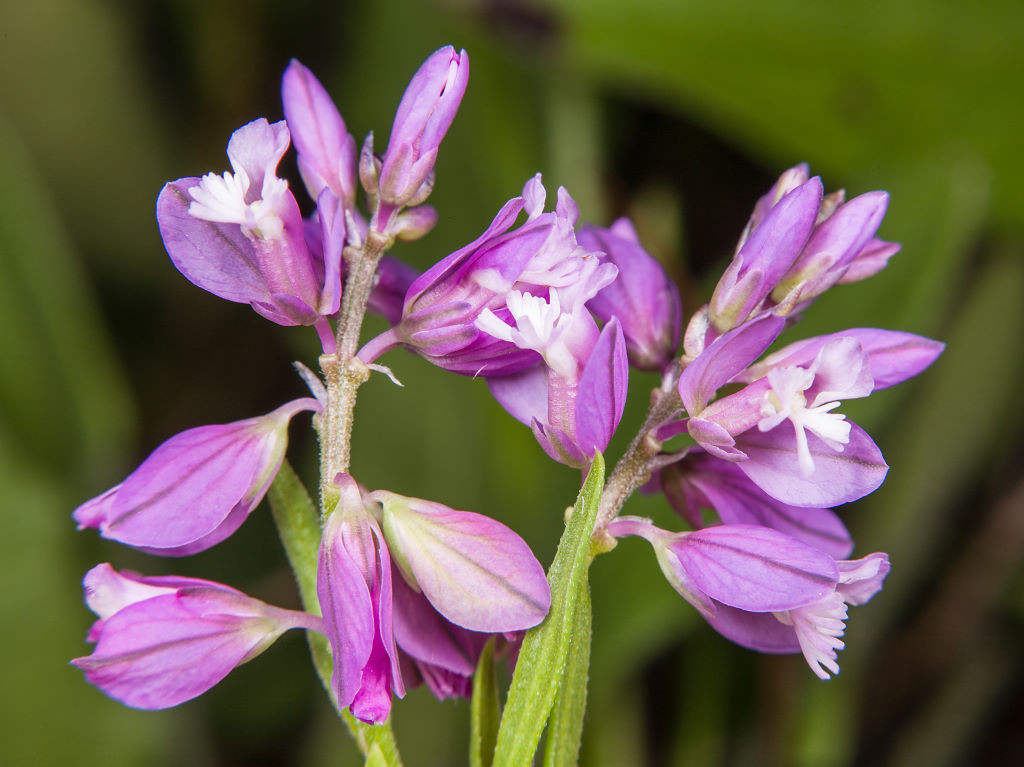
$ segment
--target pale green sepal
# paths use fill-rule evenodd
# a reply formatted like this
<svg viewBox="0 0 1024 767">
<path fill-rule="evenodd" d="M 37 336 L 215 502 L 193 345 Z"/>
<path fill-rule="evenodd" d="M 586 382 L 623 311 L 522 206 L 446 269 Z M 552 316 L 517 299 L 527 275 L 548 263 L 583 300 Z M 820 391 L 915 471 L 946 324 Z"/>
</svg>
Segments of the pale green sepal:
<svg viewBox="0 0 1024 767">
<path fill-rule="evenodd" d="M 409 513 L 409 508 L 403 497 L 391 493 L 381 494 L 383 498 L 377 501 L 381 504 L 383 511 L 381 524 L 385 539 L 388 543 L 388 548 L 392 563 L 396 565 L 400 573 L 410 587 L 417 593 L 422 592 L 413 573 L 412 567 L 408 560 L 404 547 L 394 545 L 393 541 L 402 540 L 401 530 L 396 530 L 395 514 Z"/>
<path fill-rule="evenodd" d="M 365 761 L 365 767 L 388 767 L 388 763 L 380 747 L 377 743 L 371 745 Z"/>
<path fill-rule="evenodd" d="M 552 598 L 550 613 L 541 624 L 527 632 L 519 657 L 499 729 L 494 767 L 523 767 L 531 764 L 565 671 L 572 635 L 576 627 L 577 611 L 588 590 L 586 574 L 593 555 L 591 541 L 604 482 L 604 459 L 597 453 L 562 537 L 548 576 Z"/>
<path fill-rule="evenodd" d="M 316 588 L 317 566 L 321 534 L 320 518 L 306 489 L 286 459 L 267 493 L 276 526 L 298 586 L 304 609 L 316 615 L 321 614 Z M 366 764 L 376 767 L 401 767 L 401 760 L 390 722 L 379 725 L 369 725 L 354 718 L 347 709 L 338 709 L 331 687 L 332 662 L 326 636 L 308 631 L 307 635 L 315 668 L 329 697 L 359 748 L 366 757 Z"/>
<path fill-rule="evenodd" d="M 592 629 L 592 615 L 589 584 L 585 582 L 576 613 L 575 625 L 572 632 L 565 670 L 548 726 L 544 752 L 544 767 L 572 767 L 577 764 L 582 735 L 586 703 Z"/>
<path fill-rule="evenodd" d="M 471 703 L 470 758 L 470 767 L 491 767 L 495 749 L 498 728 L 501 712 L 496 671 L 494 663 L 494 637 L 486 643 L 473 677 L 473 689 Z"/>
</svg>

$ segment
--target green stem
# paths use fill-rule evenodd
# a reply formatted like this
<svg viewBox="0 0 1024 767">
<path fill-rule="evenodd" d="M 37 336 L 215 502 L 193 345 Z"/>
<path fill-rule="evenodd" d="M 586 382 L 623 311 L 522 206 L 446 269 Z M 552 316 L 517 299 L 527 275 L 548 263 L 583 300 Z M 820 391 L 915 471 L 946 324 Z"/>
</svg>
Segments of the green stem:
<svg viewBox="0 0 1024 767">
<path fill-rule="evenodd" d="M 320 355 L 320 364 L 324 375 L 327 394 L 323 412 L 318 420 L 318 429 L 321 445 L 321 511 L 326 518 L 337 504 L 338 496 L 334 481 L 338 474 L 348 472 L 351 456 L 351 439 L 357 390 L 369 377 L 370 370 L 356 356 L 362 324 L 381 256 L 393 243 L 392 239 L 372 229 L 361 247 L 347 246 L 344 251 L 344 259 L 348 269 L 337 330 L 337 349 L 335 353 Z"/>
</svg>

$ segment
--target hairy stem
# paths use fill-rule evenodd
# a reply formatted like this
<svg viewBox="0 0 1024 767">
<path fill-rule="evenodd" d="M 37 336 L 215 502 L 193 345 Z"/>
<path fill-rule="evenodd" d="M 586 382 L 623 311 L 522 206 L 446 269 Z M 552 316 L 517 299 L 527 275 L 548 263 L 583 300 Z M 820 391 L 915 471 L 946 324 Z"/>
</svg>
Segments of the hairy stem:
<svg viewBox="0 0 1024 767">
<path fill-rule="evenodd" d="M 661 450 L 663 442 L 657 435 L 658 428 L 679 415 L 684 408 L 676 387 L 681 370 L 676 365 L 665 374 L 661 387 L 652 391 L 650 408 L 643 424 L 623 455 L 617 463 L 607 482 L 602 496 L 595 529 L 595 536 L 601 536 L 608 524 L 614 520 L 631 494 L 651 478 L 651 461 Z"/>
</svg>

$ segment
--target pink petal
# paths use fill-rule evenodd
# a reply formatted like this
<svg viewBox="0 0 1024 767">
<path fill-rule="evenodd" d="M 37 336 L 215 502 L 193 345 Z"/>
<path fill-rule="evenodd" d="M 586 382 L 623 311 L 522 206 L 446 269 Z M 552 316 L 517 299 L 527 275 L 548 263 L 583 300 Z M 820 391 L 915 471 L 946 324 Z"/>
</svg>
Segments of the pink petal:
<svg viewBox="0 0 1024 767">
<path fill-rule="evenodd" d="M 377 491 L 368 497 L 384 505 L 384 532 L 396 559 L 409 573 L 429 601 L 443 616 L 457 625 L 473 631 L 490 632 L 514 631 L 534 626 L 544 618 L 550 605 L 550 593 L 544 571 L 524 541 L 510 529 L 490 518 L 471 512 L 453 510 L 440 504 L 395 495 L 386 491 Z"/>
<path fill-rule="evenodd" d="M 878 448 L 868 435 L 855 424 L 851 423 L 850 440 L 841 453 L 833 450 L 812 433 L 806 433 L 815 468 L 811 476 L 804 476 L 799 466 L 796 440 L 792 429 L 778 427 L 766 432 L 751 430 L 737 438 L 737 446 L 747 454 L 749 459 L 739 465 L 746 475 L 771 497 L 795 506 L 826 508 L 856 500 L 874 491 L 884 481 L 888 468 Z"/>
<path fill-rule="evenodd" d="M 835 561 L 825 553 L 772 529 L 748 525 L 724 525 L 703 529 L 683 536 L 671 546 L 682 567 L 696 587 L 715 600 L 736 608 L 757 612 L 770 612 L 790 609 L 815 602 L 834 592 L 838 574 Z"/>
</svg>

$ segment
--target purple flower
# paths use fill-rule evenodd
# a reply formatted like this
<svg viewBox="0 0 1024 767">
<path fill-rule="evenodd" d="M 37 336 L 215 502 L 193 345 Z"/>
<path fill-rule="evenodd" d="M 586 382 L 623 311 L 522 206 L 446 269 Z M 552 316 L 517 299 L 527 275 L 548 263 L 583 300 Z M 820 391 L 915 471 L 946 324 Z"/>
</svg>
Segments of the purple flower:
<svg viewBox="0 0 1024 767">
<path fill-rule="evenodd" d="M 855 561 L 838 560 L 815 548 L 775 530 L 751 525 L 725 525 L 676 535 L 656 528 L 648 521 L 624 516 L 607 527 L 611 535 L 640 535 L 653 545 L 660 567 L 672 586 L 688 601 L 693 604 L 716 630 L 739 644 L 764 652 L 784 653 L 802 651 L 813 672 L 823 680 L 838 672 L 837 651 L 843 649 L 847 604 L 860 605 L 871 599 L 879 590 L 889 570 L 888 556 L 879 552 Z"/>
<path fill-rule="evenodd" d="M 604 323 L 617 317 L 622 327 L 630 362 L 640 370 L 662 371 L 673 359 L 679 346 L 682 318 L 682 305 L 678 289 L 665 272 L 661 264 L 643 249 L 632 223 L 626 218 L 620 218 L 608 229 L 585 225 L 577 235 L 579 244 L 588 250 L 605 252 L 606 258 L 618 268 L 618 277 L 588 302 L 588 307 Z"/>
<path fill-rule="evenodd" d="M 692 316 L 683 341 L 688 357 L 696 357 L 716 338 L 762 313 L 777 306 L 780 313 L 791 314 L 802 309 L 835 284 L 863 279 L 881 270 L 900 246 L 879 240 L 875 234 L 887 209 L 888 193 L 872 191 L 845 202 L 842 190 L 824 197 L 820 178 L 810 178 L 806 164 L 786 171 L 768 193 L 758 201 L 737 246 L 736 255 L 718 283 L 709 304 Z"/>
<path fill-rule="evenodd" d="M 879 450 L 867 434 L 836 411 L 840 400 L 861 397 L 912 377 L 928 366 L 942 352 L 943 344 L 911 334 L 872 329 L 856 329 L 800 341 L 754 363 L 784 328 L 785 320 L 768 312 L 717 339 L 683 371 L 679 381 L 679 393 L 689 416 L 685 430 L 710 454 L 738 463 L 741 470 L 768 494 L 789 505 L 827 507 L 854 500 L 874 490 L 884 479 L 887 468 Z M 713 401 L 716 390 L 728 383 L 748 383 L 743 389 Z"/>
<path fill-rule="evenodd" d="M 393 207 L 401 207 L 412 201 L 421 202 L 425 185 L 428 192 L 439 146 L 454 118 L 468 83 L 469 61 L 465 50 L 457 53 L 451 45 L 436 51 L 423 63 L 410 82 L 398 107 L 387 148 L 383 156 L 379 182 L 379 195 L 382 201 Z"/>
<path fill-rule="evenodd" d="M 500 523 L 478 514 L 454 510 L 436 503 L 376 490 L 363 497 L 353 478 L 340 474 L 341 500 L 326 526 L 320 552 L 318 591 L 335 665 L 332 683 L 340 706 L 349 706 L 355 717 L 378 724 L 389 716 L 391 692 L 400 697 L 405 693 L 398 647 L 408 654 L 435 690 L 458 694 L 473 668 L 471 659 L 482 639 L 472 633 L 518 631 L 540 623 L 550 606 L 550 594 L 543 570 L 521 538 Z"/>
<path fill-rule="evenodd" d="M 524 185 L 523 195 L 508 201 L 485 232 L 473 242 L 440 261 L 412 282 L 406 295 L 401 323 L 364 346 L 358 357 L 368 363 L 393 346 L 402 345 L 447 370 L 466 375 L 496 376 L 518 372 L 540 361 L 539 353 L 531 347 L 481 329 L 476 321 L 486 310 L 504 322 L 511 319 L 510 296 L 522 307 L 540 298 L 550 305 L 550 291 L 557 288 L 559 307 L 571 308 L 589 299 L 615 278 L 616 268 L 611 264 L 604 264 L 577 244 L 574 229 L 578 219 L 577 207 L 565 190 L 559 188 L 556 210 L 544 213 L 545 192 L 539 174 Z M 579 334 L 595 336 L 580 323 L 573 324 L 574 335 L 560 335 L 565 344 L 588 344 L 587 338 L 576 338 Z M 526 210 L 528 220 L 516 230 L 511 229 L 520 212 Z M 552 353 L 569 363 L 567 355 L 557 350 Z"/>
<path fill-rule="evenodd" d="M 315 399 L 297 399 L 266 415 L 222 425 L 203 426 L 180 433 L 162 444 L 122 483 L 77 508 L 72 514 L 80 529 L 97 528 L 104 537 L 160 555 L 179 556 L 200 552 L 229 537 L 244 521 L 266 493 L 281 464 L 287 445 L 287 426 L 297 412 L 321 409 Z"/>
<path fill-rule="evenodd" d="M 545 362 L 513 375 L 488 378 L 489 388 L 500 404 L 515 418 L 531 428 L 545 452 L 556 461 L 582 469 L 587 468 L 596 451 L 605 451 L 622 417 L 628 388 L 628 368 L 626 348 L 619 322 L 615 317 L 598 333 L 593 320 L 581 307 L 567 314 L 558 314 L 557 292 L 553 288 L 551 304 L 527 294 L 524 302 L 509 301 L 516 324 L 516 330 L 501 330 L 510 327 L 495 318 L 480 323 L 480 327 L 543 352 Z M 566 343 L 560 336 L 571 337 L 573 321 L 590 330 L 591 343 L 572 345 Z"/>
<path fill-rule="evenodd" d="M 472 678 L 484 647 L 491 634 L 467 630 L 446 619 L 434 608 L 424 595 L 413 590 L 400 573 L 392 573 L 394 616 L 393 624 L 395 641 L 399 649 L 403 678 L 407 687 L 413 687 L 420 679 L 439 700 L 455 697 L 469 698 L 472 690 Z M 497 635 L 502 651 L 507 654 L 518 646 L 516 639 L 520 634 L 503 633 Z"/>
<path fill-rule="evenodd" d="M 800 254 L 812 232 L 822 201 L 823 190 L 820 179 L 815 177 L 800 184 L 787 192 L 748 230 L 732 262 L 724 273 L 713 293 L 708 309 L 708 317 L 713 331 L 720 334 L 739 326 L 757 310 Z"/>
<path fill-rule="evenodd" d="M 874 386 L 869 361 L 858 340 L 837 334 L 819 347 L 816 355 L 807 365 L 776 366 L 745 388 L 707 404 L 716 389 L 739 376 L 781 331 L 783 320 L 768 313 L 715 340 L 681 375 L 678 390 L 689 415 L 687 431 L 709 454 L 739 463 L 740 468 L 768 494 L 785 503 L 799 506 L 828 507 L 854 500 L 876 489 L 884 479 L 887 467 L 877 447 L 866 433 L 835 412 L 840 399 L 868 396 Z"/>
<path fill-rule="evenodd" d="M 285 631 L 294 628 L 322 630 L 321 620 L 312 615 L 275 608 L 224 585 L 199 579 L 173 576 L 145 577 L 126 571 L 118 573 L 108 564 L 100 564 L 88 572 L 83 581 L 88 606 L 100 617 L 89 630 L 88 640 L 97 644 L 90 656 L 74 659 L 71 663 L 85 672 L 86 679 L 111 697 L 133 708 L 164 709 L 191 699 L 212 688 L 234 668 L 261 653 Z"/>
<path fill-rule="evenodd" d="M 318 259 L 307 243 L 300 211 L 286 181 L 277 177 L 275 168 L 289 145 L 289 132 L 283 121 L 272 124 L 260 118 L 235 131 L 227 148 L 234 173 L 179 179 L 164 186 L 157 201 L 157 217 L 163 242 L 175 266 L 194 284 L 226 300 L 250 304 L 259 314 L 280 325 L 311 325 L 339 310 L 341 293 L 340 270 L 346 223 L 337 198 L 325 188 L 321 208 L 324 250 Z"/>
</svg>

